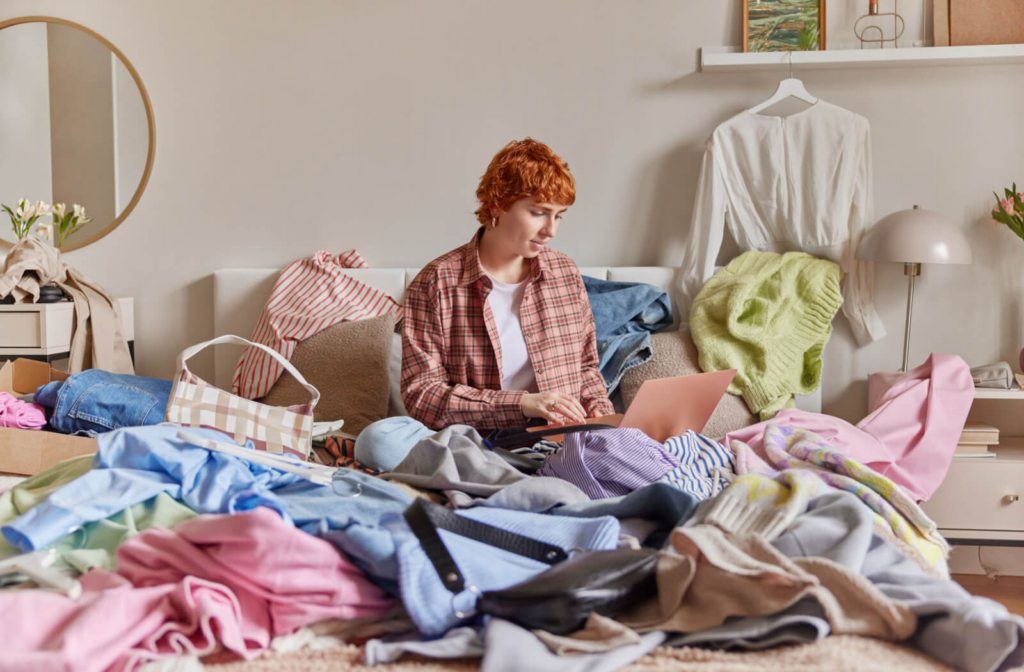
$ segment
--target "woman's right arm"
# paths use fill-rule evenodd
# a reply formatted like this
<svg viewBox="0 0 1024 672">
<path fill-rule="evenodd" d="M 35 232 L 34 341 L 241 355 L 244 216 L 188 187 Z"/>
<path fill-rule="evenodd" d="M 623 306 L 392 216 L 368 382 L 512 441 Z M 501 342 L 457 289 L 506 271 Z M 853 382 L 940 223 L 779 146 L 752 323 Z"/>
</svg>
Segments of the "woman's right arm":
<svg viewBox="0 0 1024 672">
<path fill-rule="evenodd" d="M 407 289 L 402 332 L 403 348 L 401 385 L 402 397 L 409 415 L 430 428 L 439 430 L 453 424 L 464 424 L 481 428 L 505 427 L 525 424 L 521 401 L 527 392 L 477 389 L 466 385 L 449 383 L 449 377 L 443 365 L 445 348 L 444 337 L 444 325 L 452 316 L 445 314 L 435 286 L 431 282 L 418 279 Z"/>
</svg>

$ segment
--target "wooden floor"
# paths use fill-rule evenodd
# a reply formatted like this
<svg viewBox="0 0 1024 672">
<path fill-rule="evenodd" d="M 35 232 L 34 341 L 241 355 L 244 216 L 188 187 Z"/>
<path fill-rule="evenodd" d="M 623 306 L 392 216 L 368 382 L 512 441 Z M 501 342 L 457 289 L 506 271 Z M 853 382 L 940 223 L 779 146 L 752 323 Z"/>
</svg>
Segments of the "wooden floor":
<svg viewBox="0 0 1024 672">
<path fill-rule="evenodd" d="M 975 575 L 955 574 L 951 576 L 972 594 L 987 597 L 1003 604 L 1007 609 L 1013 613 L 1024 616 L 1024 576 L 1002 576 L 994 580 L 984 575 Z"/>
</svg>

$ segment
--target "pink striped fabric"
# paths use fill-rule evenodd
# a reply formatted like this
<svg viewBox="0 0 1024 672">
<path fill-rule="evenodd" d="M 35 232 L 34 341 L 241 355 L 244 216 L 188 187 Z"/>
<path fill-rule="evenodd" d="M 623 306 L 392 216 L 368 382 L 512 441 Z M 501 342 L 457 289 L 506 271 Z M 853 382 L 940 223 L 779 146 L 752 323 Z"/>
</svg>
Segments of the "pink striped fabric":
<svg viewBox="0 0 1024 672">
<path fill-rule="evenodd" d="M 357 251 L 352 250 L 333 257 L 325 251 L 319 251 L 310 258 L 296 261 L 282 271 L 264 308 L 250 340 L 270 347 L 289 360 L 297 343 L 341 321 L 357 321 L 393 312 L 401 320 L 402 308 L 392 297 L 346 275 L 344 269 L 369 267 Z M 283 368 L 267 354 L 253 347 L 246 347 L 238 363 L 232 385 L 235 394 L 248 399 L 258 399 L 266 395 L 281 375 Z"/>
</svg>

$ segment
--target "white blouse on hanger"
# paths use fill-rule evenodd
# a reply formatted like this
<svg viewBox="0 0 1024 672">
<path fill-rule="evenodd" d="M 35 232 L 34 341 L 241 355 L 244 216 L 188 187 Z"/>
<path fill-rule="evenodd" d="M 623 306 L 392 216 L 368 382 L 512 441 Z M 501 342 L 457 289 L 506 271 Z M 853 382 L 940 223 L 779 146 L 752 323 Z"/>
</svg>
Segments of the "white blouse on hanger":
<svg viewBox="0 0 1024 672">
<path fill-rule="evenodd" d="M 687 322 L 691 303 L 705 281 L 712 277 L 726 225 L 741 249 L 781 252 L 797 250 L 837 262 L 845 274 L 843 311 L 851 323 L 857 341 L 862 345 L 885 336 L 885 329 L 873 306 L 873 264 L 856 260 L 856 248 L 864 231 L 874 223 L 869 121 L 854 113 L 820 100 L 807 109 L 787 117 L 773 117 L 743 112 L 719 126 L 708 141 L 695 203 L 689 243 L 683 259 L 680 304 Z"/>
</svg>

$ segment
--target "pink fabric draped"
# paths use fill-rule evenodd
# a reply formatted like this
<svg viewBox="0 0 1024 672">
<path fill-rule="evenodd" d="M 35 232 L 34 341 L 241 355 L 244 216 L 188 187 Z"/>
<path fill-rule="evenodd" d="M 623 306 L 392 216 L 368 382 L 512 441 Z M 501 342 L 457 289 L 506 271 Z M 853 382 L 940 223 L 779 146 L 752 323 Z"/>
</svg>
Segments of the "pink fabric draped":
<svg viewBox="0 0 1024 672">
<path fill-rule="evenodd" d="M 269 646 L 272 638 L 328 618 L 378 617 L 395 603 L 330 544 L 288 525 L 276 512 L 261 507 L 251 512 L 226 516 L 203 515 L 177 525 L 174 531 L 152 527 L 132 538 L 118 549 L 118 573 L 94 570 L 82 577 L 83 595 L 77 600 L 38 590 L 0 592 L 0 668 L 5 672 L 127 672 L 143 662 L 188 653 L 205 656 L 222 646 L 248 659 Z"/>
<path fill-rule="evenodd" d="M 937 489 L 946 475 L 974 398 L 974 386 L 969 367 L 960 357 L 933 353 L 921 366 L 904 373 L 880 373 L 871 375 L 869 386 L 869 414 L 855 426 L 835 417 L 793 409 L 783 409 L 769 423 L 781 426 L 789 426 L 813 432 L 826 439 L 831 445 L 898 484 L 917 501 L 927 500 Z M 723 442 L 730 448 L 733 440 L 740 440 L 760 452 L 767 421 L 728 434 Z M 737 473 L 756 469 L 754 464 L 746 468 L 737 463 Z"/>
</svg>

